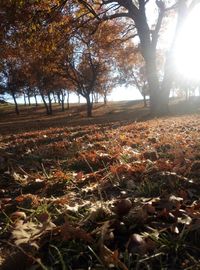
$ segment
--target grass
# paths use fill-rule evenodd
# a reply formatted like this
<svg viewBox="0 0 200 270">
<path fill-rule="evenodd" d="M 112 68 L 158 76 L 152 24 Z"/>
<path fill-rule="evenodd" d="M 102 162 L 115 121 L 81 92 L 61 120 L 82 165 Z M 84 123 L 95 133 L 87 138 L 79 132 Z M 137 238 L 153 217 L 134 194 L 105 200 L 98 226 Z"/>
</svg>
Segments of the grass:
<svg viewBox="0 0 200 270">
<path fill-rule="evenodd" d="M 18 260 L 19 269 L 120 269 L 124 270 L 129 269 L 149 270 L 160 269 L 196 269 L 200 266 L 199 255 L 199 192 L 198 185 L 199 173 L 197 164 L 195 164 L 196 171 L 190 171 L 198 156 L 200 118 L 198 114 L 171 116 L 159 119 L 151 119 L 140 122 L 134 122 L 143 108 L 138 103 L 112 103 L 106 110 L 100 105 L 96 106 L 93 119 L 83 118 L 84 111 L 66 120 L 67 112 L 63 114 L 58 111 L 51 117 L 43 116 L 43 108 L 32 108 L 30 113 L 35 112 L 34 117 L 22 108 L 22 115 L 15 118 L 9 107 L 1 109 L 1 123 L 0 152 L 1 156 L 0 175 L 0 191 L 2 195 L 1 210 L 1 228 L 0 241 L 2 247 L 0 255 L 10 253 L 4 259 L 2 269 L 14 269 Z M 152 161 L 150 152 L 158 152 Z M 22 263 L 21 254 L 26 265 Z M 144 110 L 144 115 L 148 112 Z"/>
</svg>

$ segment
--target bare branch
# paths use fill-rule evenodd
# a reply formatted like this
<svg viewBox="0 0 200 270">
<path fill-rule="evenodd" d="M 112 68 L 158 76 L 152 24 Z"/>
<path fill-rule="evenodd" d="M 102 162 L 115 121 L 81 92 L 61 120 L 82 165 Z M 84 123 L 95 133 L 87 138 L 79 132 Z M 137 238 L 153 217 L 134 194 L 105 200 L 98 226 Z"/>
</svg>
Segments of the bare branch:
<svg viewBox="0 0 200 270">
<path fill-rule="evenodd" d="M 163 17 L 164 19 L 165 9 L 165 5 L 163 1 L 161 0 L 156 0 L 156 3 L 160 11 L 159 12 L 159 13 L 155 29 L 152 34 L 152 45 L 153 49 L 157 49 L 156 48 L 158 41 L 159 36 L 159 32 L 161 28 Z"/>
<path fill-rule="evenodd" d="M 83 0 L 78 0 L 80 4 L 81 4 L 86 7 L 89 12 L 97 19 L 100 20 L 99 16 L 90 4 Z"/>
<path fill-rule="evenodd" d="M 136 30 L 136 29 L 135 25 L 129 25 L 127 29 L 122 32 L 122 39 L 124 37 L 130 32 L 134 30 Z"/>
<path fill-rule="evenodd" d="M 122 12 L 124 13 L 118 13 L 110 15 L 107 15 L 105 14 L 102 19 L 105 20 L 110 20 L 116 18 L 126 17 L 130 17 L 129 13 L 128 12 L 126 13 Z"/>
<path fill-rule="evenodd" d="M 114 3 L 119 1 L 115 0 L 117 1 L 114 0 L 103 0 L 102 3 L 105 4 L 109 4 Z"/>
<path fill-rule="evenodd" d="M 132 0 L 118 0 L 117 2 L 123 7 L 128 10 L 129 16 L 129 17 L 133 18 L 137 17 L 139 10 L 135 4 L 134 4 Z M 141 0 L 143 1 L 145 0 Z"/>
<path fill-rule="evenodd" d="M 131 35 L 127 37 L 127 38 L 122 40 L 122 43 L 134 38 L 139 35 L 138 34 L 138 33 Z"/>
<path fill-rule="evenodd" d="M 172 10 L 176 9 L 178 6 L 178 4 L 176 2 L 175 4 L 167 8 L 165 8 L 165 10 L 166 12 Z"/>
<path fill-rule="evenodd" d="M 151 0 L 146 0 L 145 2 L 145 6 L 149 1 Z"/>
</svg>

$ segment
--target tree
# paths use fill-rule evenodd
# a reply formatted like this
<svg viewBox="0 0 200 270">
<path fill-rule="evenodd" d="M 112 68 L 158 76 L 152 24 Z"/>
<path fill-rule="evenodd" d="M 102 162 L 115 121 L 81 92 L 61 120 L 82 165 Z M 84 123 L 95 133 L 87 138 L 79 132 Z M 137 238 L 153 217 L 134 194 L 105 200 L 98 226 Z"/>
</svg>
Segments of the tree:
<svg viewBox="0 0 200 270">
<path fill-rule="evenodd" d="M 113 83 L 121 80 L 116 75 L 119 71 L 121 59 L 124 57 L 127 45 L 134 35 L 130 34 L 133 28 L 125 25 L 123 20 L 115 22 L 110 20 L 104 22 L 99 25 L 99 21 L 93 23 L 93 17 L 88 12 L 84 13 L 85 8 L 72 0 L 70 1 L 37 1 L 33 4 L 30 0 L 30 5 L 26 4 L 26 1 L 20 1 L 19 5 L 12 5 L 12 2 L 5 5 L 5 10 L 11 9 L 15 19 L 12 20 L 5 17 L 5 21 L 7 28 L 6 33 L 5 44 L 8 54 L 12 53 L 21 63 L 21 69 L 25 78 L 28 97 L 31 93 L 30 89 L 38 89 L 46 108 L 48 114 L 52 114 L 51 97 L 53 93 L 63 91 L 63 100 L 62 104 L 64 104 L 65 90 L 71 91 L 75 91 L 86 99 L 88 116 L 92 114 L 92 105 L 91 96 L 98 93 L 104 96 L 105 102 L 107 94 L 115 83 Z M 19 17 L 26 11 L 30 20 L 27 22 Z"/>
<path fill-rule="evenodd" d="M 165 2 L 161 0 L 156 0 L 156 11 L 157 17 L 156 21 L 152 24 L 148 17 L 148 12 L 151 7 L 149 1 L 141 0 L 136 1 L 128 0 L 103 0 L 95 1 L 95 5 L 91 0 L 79 0 L 80 5 L 90 12 L 94 19 L 98 21 L 102 21 L 114 19 L 119 19 L 130 26 L 130 31 L 133 31 L 133 35 L 139 36 L 139 48 L 145 64 L 145 69 L 148 85 L 150 96 L 150 102 L 151 112 L 154 114 L 166 113 L 168 110 L 169 95 L 173 79 L 173 71 L 172 67 L 174 46 L 178 32 L 187 14 L 199 1 L 197 0 L 193 0 L 188 8 L 186 4 L 186 0 L 179 0 L 176 2 L 170 1 L 172 2 L 170 6 L 166 6 Z M 171 10 L 177 13 L 176 33 L 171 46 L 166 54 L 165 65 L 163 73 L 162 80 L 159 77 L 157 66 L 157 50 L 158 48 L 159 36 L 162 30 L 163 22 L 164 18 Z"/>
<path fill-rule="evenodd" d="M 66 74 L 69 78 L 74 86 L 78 94 L 82 96 L 86 99 L 87 107 L 87 116 L 90 117 L 92 116 L 92 109 L 93 105 L 91 101 L 91 94 L 92 94 L 94 90 L 99 69 L 99 63 L 91 56 L 91 52 L 89 50 L 88 52 L 84 51 L 81 56 L 80 62 L 76 65 L 75 60 L 74 58 L 70 59 L 67 60 L 67 64 L 68 66 L 66 70 Z"/>
<path fill-rule="evenodd" d="M 144 107 L 147 107 L 147 103 L 146 96 L 149 95 L 148 90 L 148 86 L 146 77 L 144 73 L 143 67 L 139 68 L 138 67 L 135 71 L 134 69 L 133 76 L 133 82 L 134 84 L 140 92 L 143 97 Z"/>
<path fill-rule="evenodd" d="M 1 89 L 6 93 L 12 96 L 15 106 L 15 111 L 18 116 L 19 114 L 19 110 L 17 100 L 17 96 L 20 95 L 21 95 L 22 91 L 20 91 L 24 86 L 24 81 L 22 77 L 18 76 L 20 73 L 20 64 L 14 61 L 5 61 L 4 63 L 4 67 L 0 75 L 0 89 Z"/>
<path fill-rule="evenodd" d="M 92 116 L 92 112 L 93 104 L 92 98 L 93 94 L 102 93 L 102 87 L 106 85 L 106 81 L 111 81 L 111 80 L 115 73 L 117 65 L 117 59 L 120 58 L 120 51 L 116 50 L 120 45 L 120 39 L 118 38 L 119 28 L 121 27 L 121 23 L 115 24 L 111 22 L 108 24 L 102 25 L 92 33 L 94 29 L 94 25 L 90 25 L 87 29 L 83 27 L 78 29 L 71 39 L 70 45 L 71 47 L 71 52 L 66 53 L 64 49 L 59 53 L 63 53 L 60 56 L 61 62 L 63 58 L 62 66 L 63 70 L 62 76 L 66 76 L 66 79 L 70 80 L 73 85 L 76 92 L 80 95 L 86 99 L 87 107 L 87 116 L 90 117 Z M 112 31 L 109 30 L 112 24 Z M 103 83 L 103 85 L 99 85 Z M 69 44 L 68 49 L 69 51 Z"/>
<path fill-rule="evenodd" d="M 119 71 L 121 75 L 120 76 L 120 84 L 125 86 L 130 85 L 132 85 L 137 88 L 143 97 L 144 105 L 144 107 L 148 107 L 147 106 L 146 96 L 149 95 L 147 79 L 145 71 L 144 61 L 141 56 L 141 55 L 138 51 L 138 49 L 133 47 L 131 44 L 125 48 L 124 53 L 124 57 L 121 57 Z"/>
<path fill-rule="evenodd" d="M 70 17 L 67 12 L 67 8 L 65 8 L 65 13 L 62 12 L 62 1 L 57 0 L 51 1 L 27 1 L 23 0 L 9 1 L 2 0 L 0 4 L 1 14 L 0 28 L 3 32 L 0 36 L 0 40 L 4 50 L 0 50 L 0 63 L 4 62 L 11 58 L 21 63 L 20 64 L 20 73 L 25 80 L 23 87 L 30 104 L 30 96 L 34 96 L 37 105 L 36 94 L 40 93 L 44 102 L 48 114 L 52 114 L 51 99 L 51 93 L 55 90 L 51 87 L 56 84 L 54 80 L 59 80 L 61 85 L 58 68 L 58 63 L 56 59 L 55 53 L 60 45 L 60 40 L 67 37 L 69 27 L 71 30 L 71 24 L 69 23 Z M 15 77 L 19 76 L 19 68 L 15 69 Z M 63 84 L 58 87 L 63 89 Z M 45 101 L 47 97 L 48 102 Z"/>
</svg>

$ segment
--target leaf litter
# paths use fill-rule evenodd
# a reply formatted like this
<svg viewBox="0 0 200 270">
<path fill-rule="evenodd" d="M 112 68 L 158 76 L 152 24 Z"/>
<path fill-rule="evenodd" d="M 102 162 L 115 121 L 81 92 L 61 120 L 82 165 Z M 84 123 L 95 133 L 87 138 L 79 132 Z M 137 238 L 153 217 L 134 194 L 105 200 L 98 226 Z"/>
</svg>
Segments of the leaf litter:
<svg viewBox="0 0 200 270">
<path fill-rule="evenodd" d="M 199 187 L 200 165 L 200 158 L 199 154 L 200 146 L 200 119 L 198 115 L 149 120 L 148 122 L 136 122 L 123 125 L 90 125 L 82 127 L 54 128 L 47 130 L 26 132 L 26 133 L 1 137 L 0 196 L 1 194 L 0 215 L 0 249 L 3 257 L 4 252 L 8 254 L 2 263 L 1 269 L 11 269 L 22 255 L 25 259 L 26 264 L 19 265 L 18 269 L 174 269 L 200 269 L 200 263 L 199 255 L 200 249 L 200 191 Z"/>
</svg>

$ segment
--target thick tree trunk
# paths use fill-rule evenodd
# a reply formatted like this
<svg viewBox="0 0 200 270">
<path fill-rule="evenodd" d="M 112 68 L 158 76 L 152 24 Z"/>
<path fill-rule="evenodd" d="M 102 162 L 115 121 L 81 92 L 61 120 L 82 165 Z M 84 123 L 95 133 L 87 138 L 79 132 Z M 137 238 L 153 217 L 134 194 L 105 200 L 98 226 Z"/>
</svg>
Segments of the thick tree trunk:
<svg viewBox="0 0 200 270">
<path fill-rule="evenodd" d="M 160 86 L 156 64 L 156 47 L 153 46 L 151 40 L 150 36 L 151 36 L 150 30 L 148 26 L 146 16 L 144 11 L 144 14 L 141 14 L 137 19 L 137 21 L 135 21 L 137 30 L 138 30 L 138 34 L 140 39 L 141 48 L 141 52 L 145 62 L 146 75 L 149 89 L 150 101 L 150 110 L 152 115 L 157 115 L 161 113 L 161 108 L 159 103 L 160 99 Z"/>
<path fill-rule="evenodd" d="M 49 112 L 49 108 L 44 96 L 43 93 L 40 92 L 40 94 L 46 109 L 46 114 L 49 115 L 50 113 Z"/>
<path fill-rule="evenodd" d="M 172 84 L 172 74 L 168 71 L 167 70 L 167 66 L 166 69 L 165 76 L 163 80 L 162 86 L 160 87 L 157 70 L 156 63 L 156 59 L 155 52 L 149 52 L 148 57 L 145 58 L 146 70 L 146 74 L 149 88 L 150 102 L 150 111 L 152 115 L 163 115 L 168 113 L 169 111 L 169 106 L 168 108 L 170 91 Z"/>
<path fill-rule="evenodd" d="M 161 113 L 160 100 L 160 88 L 159 81 L 158 79 L 156 66 L 155 59 L 146 59 L 146 72 L 149 89 L 150 99 L 150 110 L 152 115 L 158 115 Z"/>
<path fill-rule="evenodd" d="M 92 117 L 92 110 L 93 104 L 90 99 L 90 98 L 89 94 L 86 98 L 87 104 L 87 117 Z"/>
<path fill-rule="evenodd" d="M 15 112 L 18 116 L 19 114 L 18 104 L 16 98 L 15 93 L 12 93 L 13 100 L 14 100 L 15 108 Z"/>
<path fill-rule="evenodd" d="M 170 53 L 169 51 L 166 57 L 166 61 L 165 65 L 164 76 L 161 87 L 160 100 L 160 104 L 163 113 L 168 113 L 169 111 L 169 106 L 168 108 L 169 103 L 170 91 L 172 88 L 174 79 L 173 60 L 173 50 L 172 48 Z"/>
<path fill-rule="evenodd" d="M 139 90 L 143 97 L 144 108 L 148 107 L 147 106 L 146 95 L 146 85 L 143 85 L 142 90 L 141 87 L 140 88 L 138 83 L 137 85 L 138 89 Z M 138 81 L 136 80 L 135 80 L 136 82 Z"/>
<path fill-rule="evenodd" d="M 174 78 L 174 68 L 173 70 L 174 64 L 174 51 L 176 40 L 181 28 L 189 13 L 188 14 L 189 9 L 187 8 L 186 1 L 178 1 L 178 10 L 177 23 L 175 32 L 173 40 L 170 48 L 166 56 L 165 67 L 164 72 L 164 76 L 161 87 L 160 100 L 160 112 L 164 114 L 169 112 L 169 104 L 170 90 L 172 89 Z"/>
<path fill-rule="evenodd" d="M 169 90 L 167 83 L 161 86 L 159 81 L 156 63 L 156 50 L 158 38 L 158 35 L 152 37 L 152 34 L 150 30 L 148 25 L 146 16 L 145 7 L 141 8 L 137 16 L 133 15 L 132 19 L 135 21 L 135 25 L 137 29 L 140 41 L 141 52 L 145 62 L 145 66 L 148 85 L 149 89 L 150 101 L 150 110 L 152 115 L 159 115 L 168 112 Z"/>
<path fill-rule="evenodd" d="M 147 106 L 146 95 L 144 94 L 143 96 L 144 108 L 148 107 Z"/>
</svg>

